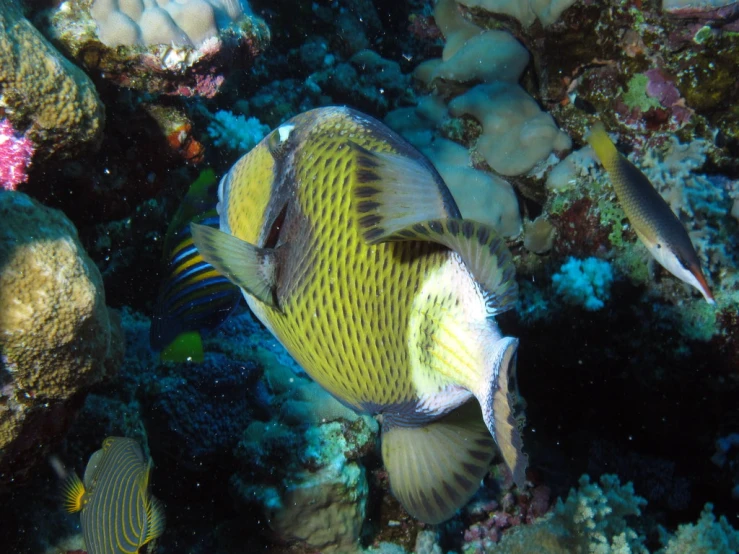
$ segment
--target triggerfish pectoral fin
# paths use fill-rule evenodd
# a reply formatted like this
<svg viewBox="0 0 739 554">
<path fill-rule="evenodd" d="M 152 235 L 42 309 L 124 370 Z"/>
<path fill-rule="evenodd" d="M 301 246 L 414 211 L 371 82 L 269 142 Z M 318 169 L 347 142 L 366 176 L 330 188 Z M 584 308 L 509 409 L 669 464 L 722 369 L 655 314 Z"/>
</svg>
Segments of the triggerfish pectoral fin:
<svg viewBox="0 0 739 554">
<path fill-rule="evenodd" d="M 408 427 L 393 425 L 392 419 L 387 418 L 383 421 L 382 436 L 382 454 L 384 463 L 388 471 L 392 492 L 410 514 L 420 520 L 432 524 L 441 522 L 452 516 L 457 509 L 466 504 L 479 488 L 481 480 L 489 471 L 494 449 L 494 443 L 481 417 L 479 405 L 473 400 L 440 419 L 421 427 Z"/>
<path fill-rule="evenodd" d="M 618 151 L 606 132 L 601 122 L 597 122 L 592 128 L 586 138 L 608 173 L 620 203 L 639 238 L 644 244 L 658 263 L 679 279 L 697 289 L 711 305 L 715 302 L 706 280 L 702 272 L 699 259 L 688 234 L 680 221 L 666 202 L 644 174 Z"/>
<path fill-rule="evenodd" d="M 231 281 L 266 304 L 276 308 L 275 293 L 277 258 L 275 249 L 260 248 L 250 244 L 234 236 L 213 228 L 193 223 L 191 227 L 194 241 L 203 258 Z"/>
</svg>

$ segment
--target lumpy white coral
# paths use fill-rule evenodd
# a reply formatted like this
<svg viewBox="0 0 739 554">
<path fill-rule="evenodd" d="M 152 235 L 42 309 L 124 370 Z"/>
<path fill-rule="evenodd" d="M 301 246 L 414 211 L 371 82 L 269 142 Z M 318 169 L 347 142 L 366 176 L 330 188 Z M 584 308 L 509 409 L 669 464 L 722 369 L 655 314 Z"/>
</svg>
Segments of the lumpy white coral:
<svg viewBox="0 0 739 554">
<path fill-rule="evenodd" d="M 97 24 L 100 41 L 109 46 L 147 46 L 157 44 L 174 44 L 180 46 L 199 46 L 245 14 L 251 13 L 249 7 L 245 0 L 95 0 L 90 11 Z"/>
</svg>

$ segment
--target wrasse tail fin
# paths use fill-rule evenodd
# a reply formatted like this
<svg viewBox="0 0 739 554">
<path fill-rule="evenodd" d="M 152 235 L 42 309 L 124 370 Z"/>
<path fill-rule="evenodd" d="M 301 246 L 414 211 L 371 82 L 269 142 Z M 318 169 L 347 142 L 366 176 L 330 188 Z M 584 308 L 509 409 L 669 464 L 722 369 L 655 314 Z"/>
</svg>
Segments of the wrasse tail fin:
<svg viewBox="0 0 739 554">
<path fill-rule="evenodd" d="M 451 195 L 434 169 L 415 159 L 403 155 L 384 152 L 372 152 L 350 141 L 350 147 L 354 151 L 356 172 L 352 193 L 352 203 L 355 216 L 361 233 L 368 243 L 375 244 L 389 240 L 399 231 L 421 221 L 444 218 L 450 215 L 458 215 L 458 209 Z"/>
<path fill-rule="evenodd" d="M 450 414 L 423 427 L 405 427 L 392 425 L 392 420 L 383 423 L 382 442 L 382 457 L 389 474 L 391 490 L 395 496 L 412 516 L 424 522 L 434 524 L 448 519 L 473 496 L 480 486 L 481 481 L 488 471 L 494 452 L 492 439 L 480 416 L 479 406 L 472 400 Z"/>
<path fill-rule="evenodd" d="M 73 513 L 81 511 L 84 505 L 84 499 L 86 492 L 84 485 L 76 473 L 71 473 L 64 482 L 62 491 L 65 510 L 69 513 Z"/>
<path fill-rule="evenodd" d="M 261 301 L 273 308 L 277 307 L 274 293 L 277 267 L 276 250 L 257 247 L 219 230 L 206 226 L 193 223 L 191 227 L 194 242 L 203 259 L 231 281 Z"/>
<path fill-rule="evenodd" d="M 620 154 L 607 133 L 603 124 L 599 120 L 589 130 L 585 137 L 586 141 L 588 142 L 607 171 L 611 171 L 620 156 Z"/>
</svg>

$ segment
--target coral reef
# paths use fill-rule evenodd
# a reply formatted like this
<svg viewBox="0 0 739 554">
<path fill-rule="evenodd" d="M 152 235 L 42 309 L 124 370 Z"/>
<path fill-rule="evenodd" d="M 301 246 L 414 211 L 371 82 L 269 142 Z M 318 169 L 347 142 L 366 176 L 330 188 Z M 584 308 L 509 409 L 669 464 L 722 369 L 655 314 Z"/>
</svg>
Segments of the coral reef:
<svg viewBox="0 0 739 554">
<path fill-rule="evenodd" d="M 157 6 L 147 6 L 141 1 L 120 5 L 112 0 L 93 0 L 90 12 L 96 22 L 100 40 L 107 46 L 147 46 L 157 44 L 172 44 L 178 46 L 199 46 L 216 35 L 250 11 L 248 4 L 241 0 L 234 1 L 214 0 L 199 2 L 195 0 L 175 2 L 166 0 L 157 2 Z"/>
<path fill-rule="evenodd" d="M 313 554 L 318 551 L 406 554 L 510 552 L 731 553 L 738 551 L 735 513 L 739 486 L 739 315 L 739 87 L 739 3 L 724 1 L 419 0 L 229 1 L 6 0 L 0 3 L 0 188 L 19 189 L 31 197 L 0 190 L 0 537 L 4 551 L 64 554 L 85 549 L 76 521 L 57 509 L 59 478 L 71 469 L 83 470 L 89 454 L 108 435 L 135 437 L 154 460 L 153 492 L 163 500 L 170 522 L 156 549 L 158 554 L 260 551 Z M 395 501 L 376 450 L 377 422 L 347 410 L 310 381 L 270 333 L 243 310 L 204 338 L 204 363 L 164 363 L 149 349 L 148 334 L 167 224 L 200 169 L 210 166 L 218 176 L 268 131 L 299 112 L 331 104 L 347 104 L 384 120 L 433 161 L 465 217 L 490 223 L 505 237 L 516 265 L 521 299 L 500 325 L 520 338 L 518 385 L 527 402 L 528 425 L 523 435 L 531 461 L 527 486 L 517 490 L 494 463 L 478 494 L 448 522 L 431 528 L 416 521 Z M 687 229 L 716 298 L 716 308 L 651 262 L 583 135 L 600 119 L 621 153 L 645 173 Z M 125 334 L 126 355 L 122 358 L 118 314 Z"/>
<path fill-rule="evenodd" d="M 20 192 L 0 192 L 0 210 L 3 222 L 0 238 L 0 329 L 2 360 L 0 368 L 0 471 L 3 483 L 28 475 L 49 450 L 58 444 L 90 386 L 113 374 L 123 355 L 116 317 L 106 307 L 101 275 L 79 243 L 74 225 L 61 213 L 44 207 Z"/>
<path fill-rule="evenodd" d="M 0 105 L 0 117 L 7 117 L 12 123 L 16 130 L 23 132 L 36 145 L 38 157 L 46 157 L 56 154 L 68 157 L 99 146 L 105 120 L 104 108 L 92 83 L 85 73 L 59 53 L 23 15 L 17 0 L 6 0 L 0 7 Z"/>
<path fill-rule="evenodd" d="M 177 2 L 159 2 L 156 7 L 143 8 L 143 4 L 134 2 L 123 11 L 115 10 L 115 3 L 104 0 L 68 0 L 47 15 L 49 36 L 86 69 L 122 86 L 159 94 L 212 97 L 218 92 L 228 72 L 251 63 L 267 46 L 270 36 L 264 21 L 252 15 L 241 2 L 203 1 Z"/>
<path fill-rule="evenodd" d="M 322 552 L 355 552 L 364 520 L 368 493 L 368 484 L 364 468 L 356 460 L 374 449 L 379 427 L 371 417 L 358 415 L 342 405 L 316 384 L 279 364 L 271 364 L 265 375 L 273 397 L 270 410 L 275 414 L 269 421 L 254 421 L 246 429 L 236 451 L 242 467 L 231 479 L 231 485 L 244 503 L 257 503 L 265 514 L 273 531 L 282 541 L 299 543 Z"/>
</svg>

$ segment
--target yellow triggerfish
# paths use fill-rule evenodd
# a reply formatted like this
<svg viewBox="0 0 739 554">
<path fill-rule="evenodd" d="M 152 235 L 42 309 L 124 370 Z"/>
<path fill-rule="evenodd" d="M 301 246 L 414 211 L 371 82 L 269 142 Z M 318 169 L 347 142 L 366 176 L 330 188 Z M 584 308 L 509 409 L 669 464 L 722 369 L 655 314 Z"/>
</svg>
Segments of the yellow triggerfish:
<svg viewBox="0 0 739 554">
<path fill-rule="evenodd" d="M 133 439 L 117 437 L 107 437 L 101 449 L 92 454 L 86 468 L 83 482 L 74 474 L 66 481 L 64 493 L 66 510 L 71 513 L 80 511 L 82 532 L 88 554 L 111 554 L 138 553 L 141 547 L 161 535 L 164 529 L 164 514 L 160 503 L 150 493 L 148 489 L 151 461 L 146 459 L 139 444 Z"/>
<path fill-rule="evenodd" d="M 281 125 L 234 165 L 219 184 L 220 230 L 193 224 L 193 239 L 204 259 L 241 287 L 250 308 L 313 378 L 340 401 L 358 411 L 382 416 L 382 453 L 393 493 L 410 513 L 422 521 L 433 523 L 446 520 L 475 493 L 492 460 L 495 440 L 517 484 L 524 483 L 526 463 L 513 406 L 516 339 L 502 335 L 492 316 L 513 306 L 517 293 L 513 262 L 504 242 L 490 226 L 462 219 L 451 194 L 430 162 L 398 135 L 373 118 L 347 108 L 331 107 L 308 111 Z"/>
<path fill-rule="evenodd" d="M 706 280 L 702 272 L 697 254 L 686 230 L 665 201 L 642 172 L 620 153 L 608 136 L 602 124 L 598 122 L 592 128 L 586 139 L 592 147 L 609 175 L 619 201 L 639 238 L 653 256 L 662 266 L 679 279 L 697 289 L 711 305 L 715 302 Z"/>
</svg>

